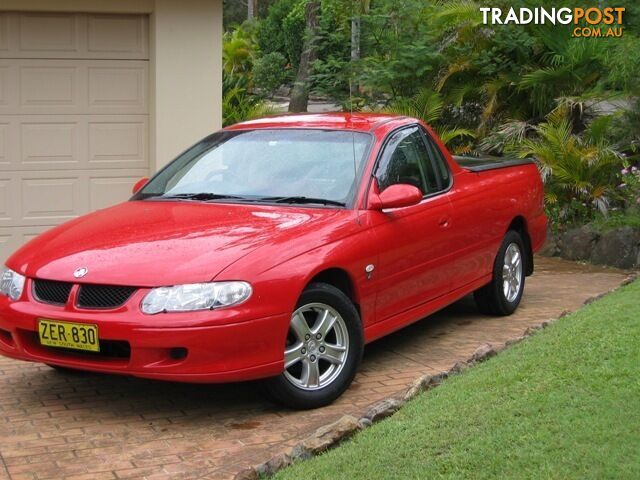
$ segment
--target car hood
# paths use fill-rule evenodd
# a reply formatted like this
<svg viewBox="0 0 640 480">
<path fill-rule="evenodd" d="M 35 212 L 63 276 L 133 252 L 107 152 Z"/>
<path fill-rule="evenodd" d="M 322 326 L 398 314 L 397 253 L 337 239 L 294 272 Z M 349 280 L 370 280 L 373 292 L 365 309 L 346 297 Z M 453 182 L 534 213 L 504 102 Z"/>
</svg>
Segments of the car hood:
<svg viewBox="0 0 640 480">
<path fill-rule="evenodd" d="M 131 201 L 84 216 L 61 225 L 37 237 L 18 250 L 7 262 L 8 267 L 30 277 L 75 282 L 74 270 L 85 267 L 88 271 L 81 282 L 146 287 L 210 281 L 229 265 L 259 249 L 259 255 L 269 255 L 269 247 L 281 250 L 288 240 L 305 241 L 305 248 L 311 249 L 321 242 L 327 242 L 332 235 L 312 235 L 320 229 L 332 231 L 338 216 L 346 222 L 351 217 L 348 210 L 260 205 L 162 201 Z"/>
</svg>

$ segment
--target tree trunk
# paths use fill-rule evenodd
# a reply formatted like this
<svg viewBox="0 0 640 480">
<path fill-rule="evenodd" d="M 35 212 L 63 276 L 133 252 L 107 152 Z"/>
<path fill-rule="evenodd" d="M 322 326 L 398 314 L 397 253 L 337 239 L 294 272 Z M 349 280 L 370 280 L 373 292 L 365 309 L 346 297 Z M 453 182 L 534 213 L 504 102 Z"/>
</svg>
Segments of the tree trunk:
<svg viewBox="0 0 640 480">
<path fill-rule="evenodd" d="M 295 82 L 291 92 L 291 96 L 288 111 L 291 112 L 306 112 L 308 107 L 309 87 L 309 75 L 313 62 L 317 59 L 316 39 L 318 31 L 318 12 L 320 5 L 320 0 L 312 0 L 307 3 L 305 12 L 306 32 Z"/>
<path fill-rule="evenodd" d="M 254 19 L 256 15 L 257 9 L 257 0 L 247 0 L 247 19 L 250 21 Z"/>
</svg>

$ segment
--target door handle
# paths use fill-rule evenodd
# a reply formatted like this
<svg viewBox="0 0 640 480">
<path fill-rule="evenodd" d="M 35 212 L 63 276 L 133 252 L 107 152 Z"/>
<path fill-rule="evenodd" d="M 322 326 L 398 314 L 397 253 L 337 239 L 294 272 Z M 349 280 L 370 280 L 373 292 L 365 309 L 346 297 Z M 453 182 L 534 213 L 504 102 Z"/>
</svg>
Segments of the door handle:
<svg viewBox="0 0 640 480">
<path fill-rule="evenodd" d="M 446 228 L 448 227 L 450 223 L 450 219 L 445 217 L 446 218 L 441 218 L 438 223 L 438 225 L 442 228 Z"/>
</svg>

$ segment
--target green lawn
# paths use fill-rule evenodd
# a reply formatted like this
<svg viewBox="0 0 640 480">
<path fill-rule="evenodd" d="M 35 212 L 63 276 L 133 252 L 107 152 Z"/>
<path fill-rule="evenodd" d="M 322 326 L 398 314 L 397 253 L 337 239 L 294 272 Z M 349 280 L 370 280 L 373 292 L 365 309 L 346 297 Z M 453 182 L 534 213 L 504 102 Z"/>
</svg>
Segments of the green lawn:
<svg viewBox="0 0 640 480">
<path fill-rule="evenodd" d="M 563 318 L 534 336 L 416 398 L 395 415 L 356 435 L 353 439 L 317 458 L 296 464 L 280 473 L 277 479 L 473 478 L 640 479 L 640 280 L 571 315 Z"/>
</svg>

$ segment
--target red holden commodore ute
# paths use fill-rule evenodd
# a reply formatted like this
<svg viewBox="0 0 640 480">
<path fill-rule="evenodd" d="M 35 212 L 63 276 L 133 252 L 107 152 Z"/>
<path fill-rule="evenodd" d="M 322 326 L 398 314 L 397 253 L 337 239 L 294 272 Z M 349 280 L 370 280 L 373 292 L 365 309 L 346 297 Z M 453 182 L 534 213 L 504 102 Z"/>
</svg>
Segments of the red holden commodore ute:
<svg viewBox="0 0 640 480">
<path fill-rule="evenodd" d="M 149 180 L 139 181 L 130 200 L 76 219 L 41 234 L 13 254 L 0 272 L 0 353 L 11 358 L 45 363 L 55 368 L 85 370 L 183 382 L 223 382 L 263 379 L 274 399 L 295 408 L 315 408 L 330 403 L 346 390 L 357 372 L 365 344 L 415 322 L 473 292 L 479 311 L 495 315 L 511 315 L 521 302 L 526 277 L 534 272 L 533 253 L 543 245 L 547 223 L 543 210 L 543 188 L 536 164 L 525 160 L 454 159 L 431 129 L 416 119 L 390 115 L 333 113 L 273 117 L 240 123 L 210 135 L 183 153 Z"/>
</svg>

